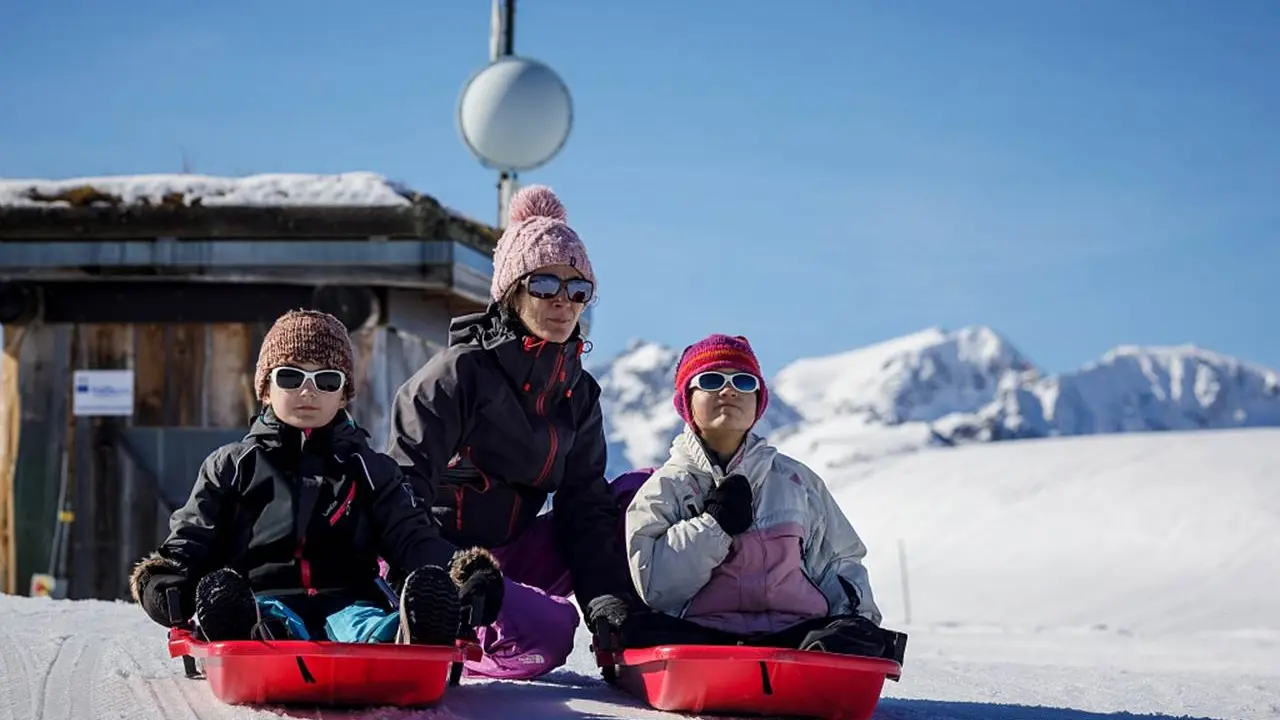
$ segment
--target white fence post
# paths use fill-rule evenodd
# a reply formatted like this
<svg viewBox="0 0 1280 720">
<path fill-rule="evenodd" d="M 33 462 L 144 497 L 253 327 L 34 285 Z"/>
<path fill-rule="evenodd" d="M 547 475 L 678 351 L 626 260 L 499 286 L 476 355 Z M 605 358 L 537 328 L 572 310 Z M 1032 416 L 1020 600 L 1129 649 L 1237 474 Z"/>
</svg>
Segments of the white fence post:
<svg viewBox="0 0 1280 720">
<path fill-rule="evenodd" d="M 905 616 L 904 623 L 908 625 L 911 623 L 911 609 L 909 589 L 907 563 L 906 558 L 905 541 L 900 538 L 897 540 L 900 570 L 900 576 L 902 588 L 902 596 Z"/>
</svg>

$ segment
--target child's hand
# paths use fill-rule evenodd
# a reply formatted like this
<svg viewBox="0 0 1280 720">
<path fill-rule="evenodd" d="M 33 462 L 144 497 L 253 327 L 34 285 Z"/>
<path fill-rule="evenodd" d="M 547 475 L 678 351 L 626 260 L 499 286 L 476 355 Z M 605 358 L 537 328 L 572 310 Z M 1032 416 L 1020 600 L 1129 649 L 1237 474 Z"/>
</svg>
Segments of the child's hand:
<svg viewBox="0 0 1280 720">
<path fill-rule="evenodd" d="M 180 597 L 179 610 L 181 617 L 178 622 L 184 622 L 194 614 L 194 583 L 188 581 L 189 573 L 179 562 L 156 551 L 141 560 L 134 567 L 129 579 L 131 596 L 154 622 L 167 627 L 175 625 L 171 619 L 167 593 L 170 588 L 178 588 Z"/>
<path fill-rule="evenodd" d="M 734 474 L 725 479 L 709 493 L 704 512 L 711 515 L 726 533 L 735 536 L 744 532 L 753 524 L 753 500 L 751 487 L 746 477 L 740 474 Z"/>
<path fill-rule="evenodd" d="M 172 626 L 173 622 L 170 617 L 167 591 L 171 588 L 178 588 L 180 592 L 180 605 L 181 621 L 185 622 L 193 613 L 192 589 L 188 585 L 186 577 L 175 573 L 152 573 L 147 575 L 140 589 L 142 607 L 148 616 L 154 621 L 164 626 Z"/>
</svg>

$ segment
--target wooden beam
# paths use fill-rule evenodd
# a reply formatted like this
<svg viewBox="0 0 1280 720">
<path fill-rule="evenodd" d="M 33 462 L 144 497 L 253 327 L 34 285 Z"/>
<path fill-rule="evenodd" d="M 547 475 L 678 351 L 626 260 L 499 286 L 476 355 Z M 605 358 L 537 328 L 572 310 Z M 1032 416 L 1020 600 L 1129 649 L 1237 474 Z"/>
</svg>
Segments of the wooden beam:
<svg viewBox="0 0 1280 720">
<path fill-rule="evenodd" d="M 26 326 L 5 326 L 3 333 L 3 356 L 0 360 L 0 561 L 3 565 L 3 592 L 10 594 L 17 594 L 16 509 L 16 496 L 15 492 L 21 421 L 21 398 L 19 376 L 21 345 L 26 333 Z"/>
</svg>

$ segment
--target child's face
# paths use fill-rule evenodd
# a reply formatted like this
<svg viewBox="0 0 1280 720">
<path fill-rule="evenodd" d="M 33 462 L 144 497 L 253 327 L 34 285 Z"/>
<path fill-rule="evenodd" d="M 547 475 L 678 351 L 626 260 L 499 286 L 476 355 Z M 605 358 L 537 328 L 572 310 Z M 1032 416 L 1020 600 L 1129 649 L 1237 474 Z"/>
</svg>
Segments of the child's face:
<svg viewBox="0 0 1280 720">
<path fill-rule="evenodd" d="M 724 377 L 723 387 L 713 391 L 700 389 L 696 386 L 691 390 L 690 403 L 692 417 L 697 428 L 702 432 L 727 433 L 746 433 L 755 424 L 758 395 L 758 391 L 742 392 L 726 379 L 737 373 L 746 372 L 741 370 L 727 369 L 719 371 Z M 706 384 L 714 386 L 716 382 Z M 694 377 L 695 382 L 700 378 Z"/>
<path fill-rule="evenodd" d="M 296 428 L 305 429 L 326 426 L 346 404 L 344 388 L 349 379 L 342 372 L 311 363 L 295 363 L 272 370 L 267 402 L 281 421 Z M 297 370 L 312 372 L 321 371 L 316 377 L 301 377 Z"/>
</svg>

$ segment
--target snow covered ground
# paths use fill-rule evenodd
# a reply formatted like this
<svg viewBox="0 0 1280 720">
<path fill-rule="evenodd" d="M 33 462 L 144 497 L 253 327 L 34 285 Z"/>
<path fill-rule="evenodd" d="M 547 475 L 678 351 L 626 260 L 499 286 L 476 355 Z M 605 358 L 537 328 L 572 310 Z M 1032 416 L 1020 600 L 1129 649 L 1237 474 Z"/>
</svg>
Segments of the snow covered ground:
<svg viewBox="0 0 1280 720">
<path fill-rule="evenodd" d="M 1096 720 L 1125 717 L 1244 719 L 1280 717 L 1280 461 L 1280 429 L 1107 435 L 934 449 L 875 459 L 826 479 L 870 547 L 869 566 L 887 625 L 911 634 L 902 683 L 888 683 L 876 717 L 882 720 Z M 675 718 L 644 708 L 598 681 L 583 632 L 569 667 L 537 683 L 463 683 L 437 710 L 413 712 L 391 709 L 361 711 L 229 707 L 216 702 L 205 683 L 183 679 L 179 663 L 166 658 L 163 632 L 129 603 L 53 601 L 0 596 L 0 720 L 39 718 L 338 718 L 394 720 L 405 718 Z M 907 623 L 897 541 L 905 548 L 911 619 Z"/>
</svg>

